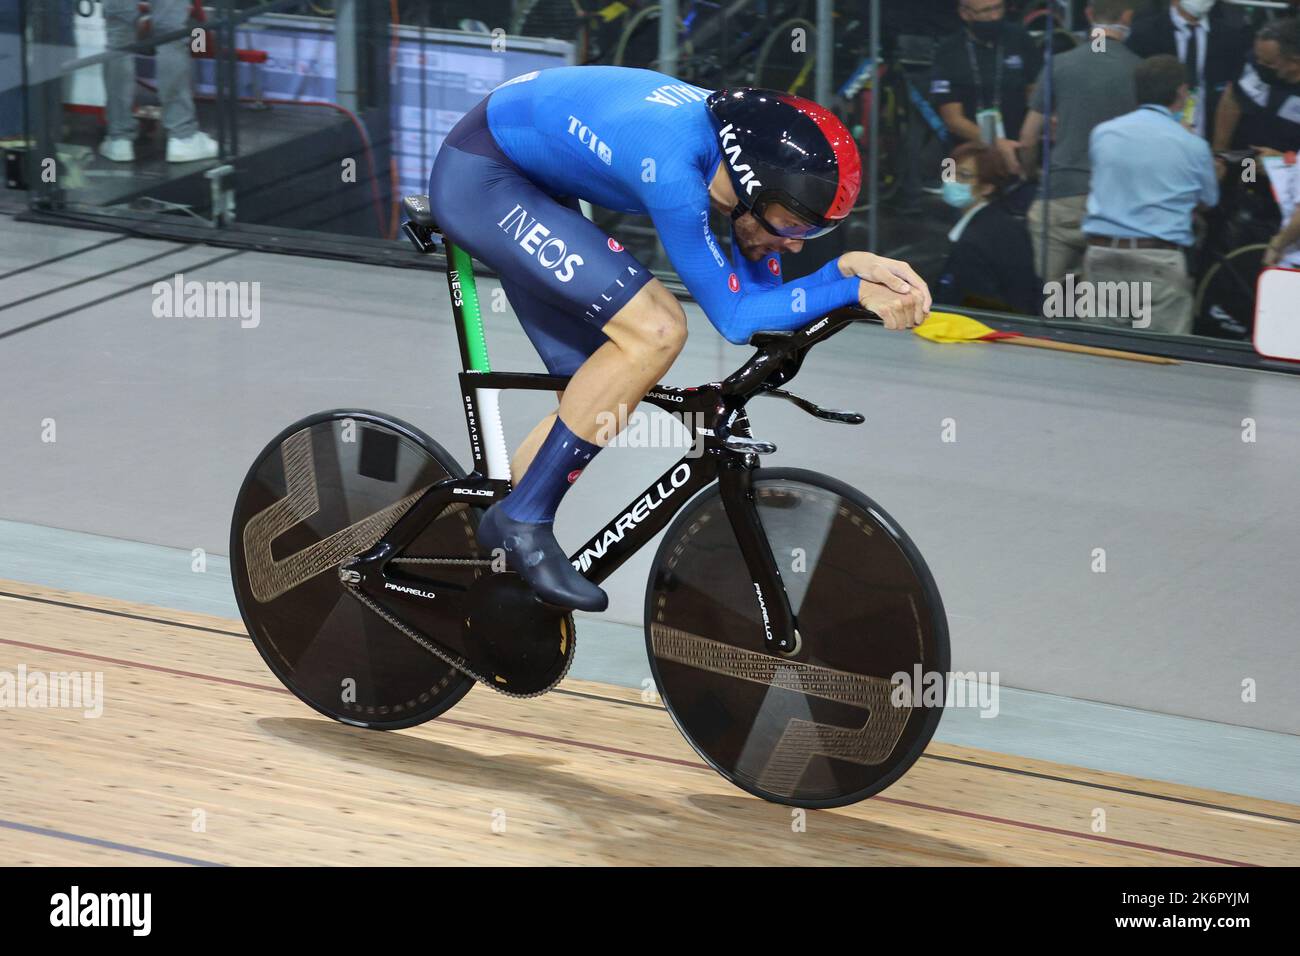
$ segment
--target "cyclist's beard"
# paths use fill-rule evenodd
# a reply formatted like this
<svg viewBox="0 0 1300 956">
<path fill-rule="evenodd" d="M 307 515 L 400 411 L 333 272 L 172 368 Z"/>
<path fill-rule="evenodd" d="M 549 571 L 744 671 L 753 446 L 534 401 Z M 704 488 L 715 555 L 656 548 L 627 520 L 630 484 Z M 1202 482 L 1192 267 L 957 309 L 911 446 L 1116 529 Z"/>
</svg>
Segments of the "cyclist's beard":
<svg viewBox="0 0 1300 956">
<path fill-rule="evenodd" d="M 743 257 L 752 262 L 760 261 L 767 255 L 784 251 L 784 247 L 781 238 L 773 235 L 751 215 L 745 215 L 733 223 L 733 232 L 738 247 Z"/>
</svg>

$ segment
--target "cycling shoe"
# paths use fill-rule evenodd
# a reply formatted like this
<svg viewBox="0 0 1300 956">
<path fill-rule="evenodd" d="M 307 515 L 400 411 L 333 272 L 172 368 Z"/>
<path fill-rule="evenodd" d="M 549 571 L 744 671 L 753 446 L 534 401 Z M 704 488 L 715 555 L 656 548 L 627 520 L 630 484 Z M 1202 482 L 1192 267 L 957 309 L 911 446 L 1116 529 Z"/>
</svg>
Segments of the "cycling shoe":
<svg viewBox="0 0 1300 956">
<path fill-rule="evenodd" d="M 608 605 L 608 596 L 602 589 L 585 578 L 574 568 L 554 537 L 552 524 L 516 521 L 504 515 L 499 502 L 488 509 L 481 520 L 477 534 L 480 546 L 489 552 L 497 548 L 504 550 L 509 568 L 517 572 L 542 600 L 555 606 L 590 611 L 605 611 Z"/>
</svg>

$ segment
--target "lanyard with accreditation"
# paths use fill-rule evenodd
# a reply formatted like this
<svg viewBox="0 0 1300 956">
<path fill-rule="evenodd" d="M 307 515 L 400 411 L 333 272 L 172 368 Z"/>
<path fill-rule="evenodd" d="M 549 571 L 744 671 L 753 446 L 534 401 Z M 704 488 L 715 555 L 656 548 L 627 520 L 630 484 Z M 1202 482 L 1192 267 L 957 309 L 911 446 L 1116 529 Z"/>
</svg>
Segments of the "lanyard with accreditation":
<svg viewBox="0 0 1300 956">
<path fill-rule="evenodd" d="M 998 140 L 1007 138 L 1001 108 L 1001 91 L 1004 63 L 1002 43 L 998 42 L 994 48 L 995 70 L 992 107 L 984 108 L 982 74 L 979 67 L 973 41 L 968 37 L 966 45 L 976 89 L 976 103 L 977 107 L 976 120 L 981 132 L 981 137 L 985 143 L 994 143 Z"/>
</svg>

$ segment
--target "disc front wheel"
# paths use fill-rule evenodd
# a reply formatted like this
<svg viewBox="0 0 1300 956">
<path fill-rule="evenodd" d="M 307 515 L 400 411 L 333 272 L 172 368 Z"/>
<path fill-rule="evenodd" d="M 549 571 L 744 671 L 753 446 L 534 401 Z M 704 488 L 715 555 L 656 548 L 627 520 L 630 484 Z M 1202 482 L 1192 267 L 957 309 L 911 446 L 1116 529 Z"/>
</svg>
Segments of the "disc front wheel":
<svg viewBox="0 0 1300 956">
<path fill-rule="evenodd" d="M 939 724 L 949 663 L 948 627 L 938 590 L 917 548 L 884 511 L 850 485 L 798 468 L 755 471 L 752 497 L 795 616 L 798 644 L 794 654 L 784 657 L 766 648 L 763 612 L 716 485 L 699 494 L 668 529 L 651 568 L 646 607 L 647 644 L 658 691 L 686 739 L 715 770 L 744 790 L 774 802 L 803 807 L 834 807 L 876 795 L 900 777 L 919 757 Z"/>
</svg>

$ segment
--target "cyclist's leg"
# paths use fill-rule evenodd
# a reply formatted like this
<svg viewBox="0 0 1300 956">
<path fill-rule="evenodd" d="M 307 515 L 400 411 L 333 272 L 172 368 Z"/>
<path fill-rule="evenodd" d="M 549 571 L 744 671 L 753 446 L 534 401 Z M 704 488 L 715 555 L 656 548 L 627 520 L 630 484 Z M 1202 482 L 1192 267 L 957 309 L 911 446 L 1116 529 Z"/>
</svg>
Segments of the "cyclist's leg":
<svg viewBox="0 0 1300 956">
<path fill-rule="evenodd" d="M 578 365 L 561 397 L 560 408 L 537 425 L 517 451 L 511 467 L 517 479 L 512 494 L 487 512 L 479 528 L 479 541 L 489 548 L 504 547 L 508 560 L 542 598 L 556 605 L 602 611 L 609 603 L 603 590 L 585 579 L 572 566 L 551 531 L 559 501 L 602 445 L 609 443 L 633 408 L 666 370 L 680 350 L 685 338 L 685 317 L 675 299 L 656 279 L 647 283 L 602 326 L 606 340 Z M 520 313 L 531 317 L 525 324 L 535 342 L 542 341 L 535 318 L 539 311 L 557 314 L 532 301 Z M 568 373 L 574 359 L 561 363 L 553 352 L 544 352 L 553 371 Z M 570 311 L 568 321 L 579 328 Z"/>
<path fill-rule="evenodd" d="M 479 527 L 479 541 L 488 548 L 504 547 L 508 561 L 544 599 L 554 604 L 588 610 L 604 610 L 608 596 L 574 569 L 552 534 L 553 517 L 564 494 L 601 447 L 612 439 L 622 422 L 679 353 L 685 339 L 685 318 L 680 306 L 657 279 L 647 283 L 603 325 L 608 339 L 580 365 L 563 394 L 558 413 L 539 423 L 519 451 L 514 468 L 522 474 L 510 495 L 487 511 Z"/>
<path fill-rule="evenodd" d="M 685 314 L 660 281 L 651 280 L 603 325 L 574 321 L 574 305 L 548 301 L 532 295 L 525 284 L 502 277 L 502 285 L 530 339 L 551 373 L 572 376 L 603 346 L 612 342 L 616 348 L 607 349 L 582 375 L 575 397 L 567 407 L 563 405 L 564 392 L 560 393 L 566 422 L 591 421 L 593 429 L 579 430 L 578 435 L 602 445 L 609 443 L 627 419 L 632 409 L 671 364 L 685 339 Z M 555 414 L 540 421 L 512 457 L 512 472 L 517 483 L 554 423 Z M 582 385 L 588 379 L 629 383 L 626 393 L 609 398 Z M 559 199 L 560 204 L 580 215 L 580 205 L 574 197 Z M 667 325 L 671 329 L 667 335 L 652 336 L 650 331 Z M 650 374 L 647 381 L 636 371 L 642 367 Z M 621 368 L 619 364 L 631 364 L 633 369 Z M 598 238 L 609 240 L 597 231 Z"/>
<path fill-rule="evenodd" d="M 516 290 L 512 301 L 524 326 L 553 372 L 568 373 L 584 353 L 553 422 L 540 424 L 524 453 L 536 447 L 512 494 L 488 511 L 480 528 L 480 540 L 490 548 L 498 538 L 512 564 L 546 600 L 572 607 L 601 610 L 607 603 L 604 593 L 573 570 L 551 533 L 555 511 L 566 490 L 599 449 L 597 438 L 610 423 L 605 411 L 621 422 L 619 411 L 635 405 L 672 362 L 685 340 L 685 318 L 678 303 L 635 258 L 574 209 L 567 207 L 525 178 L 499 150 L 485 124 L 486 107 L 479 107 L 451 132 L 436 161 L 429 189 L 432 212 L 447 236 L 508 278 Z M 567 346 L 556 355 L 546 345 L 556 343 Z M 597 345 L 589 329 L 602 333 L 603 344 Z"/>
<path fill-rule="evenodd" d="M 551 374 L 571 376 L 593 352 L 607 341 L 603 333 L 587 323 L 575 323 L 567 312 L 535 297 L 521 284 L 502 276 L 499 281 L 525 332 Z M 547 416 L 533 428 L 513 454 L 510 461 L 512 481 L 517 485 L 528 465 L 554 423 L 559 407 L 556 412 Z M 557 391 L 557 401 L 563 398 L 563 391 Z"/>
<path fill-rule="evenodd" d="M 548 372 L 555 375 L 572 375 L 591 354 L 608 340 L 601 329 L 574 316 L 571 309 L 539 297 L 533 286 L 503 273 L 499 281 L 524 331 L 541 358 Z"/>
<path fill-rule="evenodd" d="M 671 365 L 684 342 L 686 331 L 685 314 L 675 299 L 659 280 L 651 280 L 604 324 L 599 342 L 572 330 L 583 328 L 571 316 L 550 304 L 507 293 L 517 312 L 528 316 L 524 328 L 552 373 L 572 375 L 568 389 L 561 394 L 560 416 L 579 437 L 602 446 L 613 439 L 634 408 Z M 541 421 L 520 445 L 512 459 L 512 471 L 518 483 L 555 421 L 554 413 Z M 564 333 L 567 324 L 569 342 L 555 335 Z"/>
</svg>

